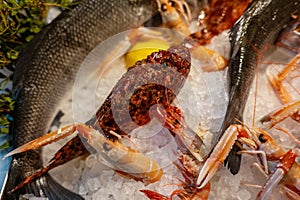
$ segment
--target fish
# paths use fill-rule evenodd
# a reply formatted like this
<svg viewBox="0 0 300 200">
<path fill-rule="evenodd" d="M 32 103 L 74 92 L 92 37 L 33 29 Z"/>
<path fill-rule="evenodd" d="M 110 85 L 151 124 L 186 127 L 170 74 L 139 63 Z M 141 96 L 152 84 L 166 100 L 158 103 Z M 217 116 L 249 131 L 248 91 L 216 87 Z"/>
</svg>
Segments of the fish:
<svg viewBox="0 0 300 200">
<path fill-rule="evenodd" d="M 13 79 L 13 96 L 15 100 L 15 109 L 13 113 L 14 120 L 10 128 L 10 132 L 13 136 L 12 143 L 14 147 L 24 144 L 46 133 L 53 118 L 58 105 L 65 95 L 72 87 L 75 77 L 81 63 L 92 49 L 107 38 L 111 36 L 132 28 L 138 27 L 153 16 L 157 11 L 157 5 L 155 1 L 139 0 L 134 1 L 130 0 L 119 1 L 115 0 L 84 0 L 72 10 L 67 10 L 57 17 L 52 23 L 48 25 L 37 35 L 32 40 L 22 51 L 18 59 Z M 83 199 L 82 197 L 66 189 L 57 182 L 47 173 L 43 176 L 32 183 L 13 193 L 8 192 L 20 181 L 38 169 L 42 168 L 41 150 L 32 150 L 14 156 L 9 171 L 9 177 L 5 185 L 5 191 L 1 197 L 1 200 L 18 199 L 21 194 L 32 193 L 36 196 L 45 196 L 52 200 L 61 199 Z M 82 156 L 88 151 L 77 146 L 78 153 L 74 157 Z"/>
<path fill-rule="evenodd" d="M 257 0 L 252 2 L 245 12 L 236 23 L 231 30 L 230 38 L 231 48 L 229 65 L 227 77 L 228 77 L 229 89 L 229 101 L 227 107 L 226 114 L 219 132 L 215 135 L 213 147 L 215 146 L 228 127 L 232 124 L 239 124 L 239 121 L 243 121 L 243 117 L 245 105 L 248 98 L 249 92 L 262 54 L 266 47 L 272 44 L 282 29 L 289 24 L 292 19 L 291 15 L 299 15 L 300 11 L 300 1 L 298 0 L 283 1 L 279 0 Z M 232 174 L 237 174 L 240 168 L 241 159 L 241 155 L 236 153 L 241 150 L 238 145 L 234 145 L 224 164 L 225 164 Z"/>
</svg>

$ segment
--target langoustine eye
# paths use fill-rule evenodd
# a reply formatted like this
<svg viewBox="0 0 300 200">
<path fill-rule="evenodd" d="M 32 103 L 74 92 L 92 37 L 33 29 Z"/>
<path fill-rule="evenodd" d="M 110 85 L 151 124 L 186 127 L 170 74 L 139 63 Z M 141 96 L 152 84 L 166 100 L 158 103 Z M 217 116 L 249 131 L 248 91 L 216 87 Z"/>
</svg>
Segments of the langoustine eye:
<svg viewBox="0 0 300 200">
<path fill-rule="evenodd" d="M 167 11 L 167 5 L 165 3 L 161 5 L 161 9 L 163 12 Z"/>
<path fill-rule="evenodd" d="M 267 139 L 264 134 L 261 133 L 258 138 L 261 143 L 263 143 L 267 142 Z"/>
<path fill-rule="evenodd" d="M 108 151 L 112 149 L 112 146 L 110 144 L 106 143 L 103 144 L 103 149 L 106 151 Z"/>
</svg>

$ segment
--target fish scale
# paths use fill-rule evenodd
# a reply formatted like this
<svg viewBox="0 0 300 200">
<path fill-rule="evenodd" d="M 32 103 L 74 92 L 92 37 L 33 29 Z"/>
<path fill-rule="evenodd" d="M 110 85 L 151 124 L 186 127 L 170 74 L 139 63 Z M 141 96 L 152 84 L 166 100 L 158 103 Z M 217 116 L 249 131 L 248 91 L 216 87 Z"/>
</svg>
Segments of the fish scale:
<svg viewBox="0 0 300 200">
<path fill-rule="evenodd" d="M 255 74 L 257 68 L 263 51 L 271 44 L 279 33 L 291 20 L 291 15 L 300 15 L 300 0 L 294 0 L 286 1 L 278 0 L 255 0 L 250 6 L 234 26 L 231 31 L 231 55 L 228 72 L 229 86 L 229 100 L 225 118 L 219 133 L 216 137 L 216 141 L 218 141 L 228 127 L 232 124 L 238 123 L 237 119 L 243 122 L 244 109 Z M 241 149 L 235 144 L 225 163 L 232 173 L 235 174 L 239 171 L 241 159 L 241 155 L 235 154 Z"/>
<path fill-rule="evenodd" d="M 82 2 L 75 8 L 71 11 L 67 11 L 63 13 L 49 25 L 30 42 L 21 53 L 16 66 L 13 83 L 14 97 L 16 101 L 14 113 L 14 121 L 10 129 L 11 134 L 13 134 L 13 146 L 15 147 L 26 143 L 46 133 L 53 118 L 57 107 L 60 101 L 73 84 L 76 73 L 79 68 L 81 63 L 92 49 L 109 37 L 131 28 L 137 27 L 153 16 L 157 10 L 155 1 L 141 0 L 137 0 L 133 1 L 129 0 L 122 1 L 112 0 L 87 0 Z M 41 155 L 39 149 L 14 156 L 10 171 L 9 179 L 6 185 L 6 191 L 1 199 L 17 199 L 20 194 L 33 192 L 36 196 L 45 195 L 50 199 L 81 199 L 81 197 L 70 192 L 65 189 L 57 183 L 47 174 L 42 178 L 11 195 L 6 193 L 16 185 L 18 181 L 22 180 L 36 170 L 42 167 Z"/>
</svg>

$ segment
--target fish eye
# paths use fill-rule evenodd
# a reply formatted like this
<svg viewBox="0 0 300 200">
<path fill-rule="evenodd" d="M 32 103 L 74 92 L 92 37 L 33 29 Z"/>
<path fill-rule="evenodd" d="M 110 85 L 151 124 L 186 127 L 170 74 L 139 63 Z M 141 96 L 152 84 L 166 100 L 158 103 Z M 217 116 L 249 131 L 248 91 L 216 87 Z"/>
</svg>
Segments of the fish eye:
<svg viewBox="0 0 300 200">
<path fill-rule="evenodd" d="M 108 151 L 112 149 L 111 145 L 107 143 L 104 143 L 103 145 L 103 149 L 106 151 Z"/>
<path fill-rule="evenodd" d="M 163 12 L 167 11 L 167 5 L 165 3 L 161 5 L 161 9 Z"/>
<path fill-rule="evenodd" d="M 267 139 L 264 134 L 261 133 L 258 138 L 261 143 L 263 143 L 267 142 Z"/>
</svg>

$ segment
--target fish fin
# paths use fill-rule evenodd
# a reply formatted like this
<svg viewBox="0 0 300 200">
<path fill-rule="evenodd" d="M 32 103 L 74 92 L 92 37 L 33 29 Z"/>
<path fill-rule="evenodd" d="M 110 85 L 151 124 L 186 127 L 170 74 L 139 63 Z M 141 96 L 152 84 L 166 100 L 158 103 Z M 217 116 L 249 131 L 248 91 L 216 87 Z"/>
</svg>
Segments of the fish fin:
<svg viewBox="0 0 300 200">
<path fill-rule="evenodd" d="M 37 152 L 31 150 L 27 152 L 15 155 L 12 163 L 10 168 L 10 172 L 9 179 L 6 184 L 5 188 L 4 197 L 1 197 L 1 200 L 14 199 L 18 199 L 21 194 L 33 193 L 36 196 L 47 196 L 50 200 L 63 199 L 84 199 L 76 194 L 64 188 L 55 181 L 48 173 L 48 171 L 71 160 L 84 154 L 88 153 L 81 141 L 81 139 L 77 136 L 71 140 L 64 145 L 55 155 L 51 160 L 48 166 L 37 171 L 36 170 L 41 167 L 41 163 L 36 163 L 32 166 L 25 163 L 23 158 L 29 155 L 34 157 Z M 35 172 L 28 177 L 24 174 L 27 172 Z M 33 158 L 29 157 L 30 158 L 26 158 L 30 160 Z M 23 181 L 20 183 L 18 182 Z"/>
<path fill-rule="evenodd" d="M 49 200 L 63 200 L 61 199 L 70 200 L 84 200 L 84 198 L 78 194 L 75 193 L 65 188 L 56 181 L 47 173 L 41 177 L 33 182 L 29 184 L 24 186 L 25 187 L 30 187 L 30 190 L 43 192 L 41 193 L 44 193 L 42 194 L 49 198 Z"/>
<path fill-rule="evenodd" d="M 20 195 L 25 194 L 31 194 L 31 193 L 38 197 L 43 196 L 47 197 L 50 200 L 63 200 L 61 199 L 70 200 L 83 200 L 84 198 L 77 194 L 65 188 L 56 181 L 46 172 L 45 174 L 44 174 L 39 178 L 25 185 L 21 183 L 17 187 L 22 184 L 22 188 L 19 189 L 15 191 L 15 189 L 11 190 L 12 184 L 15 184 L 11 181 L 17 181 L 20 179 L 15 179 L 7 182 L 5 189 L 5 192 L 3 193 L 3 197 L 1 197 L 1 200 L 18 200 Z"/>
<path fill-rule="evenodd" d="M 224 166 L 228 166 L 227 167 L 233 175 L 237 174 L 239 171 L 241 163 L 241 154 L 236 153 L 242 150 L 241 149 L 238 145 L 234 144 L 234 145 L 231 150 L 228 156 L 227 157 L 224 162 Z"/>
<path fill-rule="evenodd" d="M 89 151 L 87 150 L 85 145 L 84 145 L 79 137 L 80 136 L 76 136 L 70 140 L 62 147 L 58 150 L 50 161 L 49 170 L 54 168 L 58 166 L 66 163 L 78 157 L 83 156 L 89 153 Z"/>
<path fill-rule="evenodd" d="M 32 174 L 16 186 L 8 192 L 11 193 L 12 193 L 20 189 L 29 184 L 30 184 L 39 178 L 40 178 L 44 175 L 50 170 L 51 166 L 50 165 Z"/>
<path fill-rule="evenodd" d="M 226 115 L 216 141 L 220 140 L 220 138 L 224 133 L 229 126 L 233 124 L 240 124 L 240 122 L 243 122 L 243 115 L 245 106 L 244 101 L 244 99 L 247 99 L 247 95 L 245 96 L 244 97 L 236 86 L 234 86 L 230 88 L 229 101 L 226 113 Z M 241 160 L 241 154 L 238 154 L 239 151 L 241 151 L 241 148 L 236 143 L 240 143 L 237 141 L 233 146 L 227 158 L 225 159 L 224 164 L 230 171 L 233 175 L 237 174 L 240 168 Z"/>
<path fill-rule="evenodd" d="M 39 171 L 26 178 L 23 182 L 17 185 L 16 187 L 9 191 L 9 193 L 13 193 L 24 187 L 25 188 L 27 187 L 26 191 L 42 191 L 43 194 L 51 200 L 59 200 L 63 199 L 78 200 L 84 199 L 81 196 L 71 191 L 70 191 L 62 186 L 50 176 L 47 172 L 49 169 L 46 167 Z"/>
<path fill-rule="evenodd" d="M 11 192 L 17 191 L 26 185 L 42 177 L 46 174 L 48 173 L 48 171 L 71 160 L 80 156 L 82 156 L 88 153 L 85 147 L 82 143 L 80 137 L 76 136 L 65 144 L 62 148 L 57 151 L 54 156 L 50 161 L 50 163 L 48 166 L 41 169 L 35 172 L 34 173 L 27 177 L 20 183 L 11 190 Z"/>
</svg>

